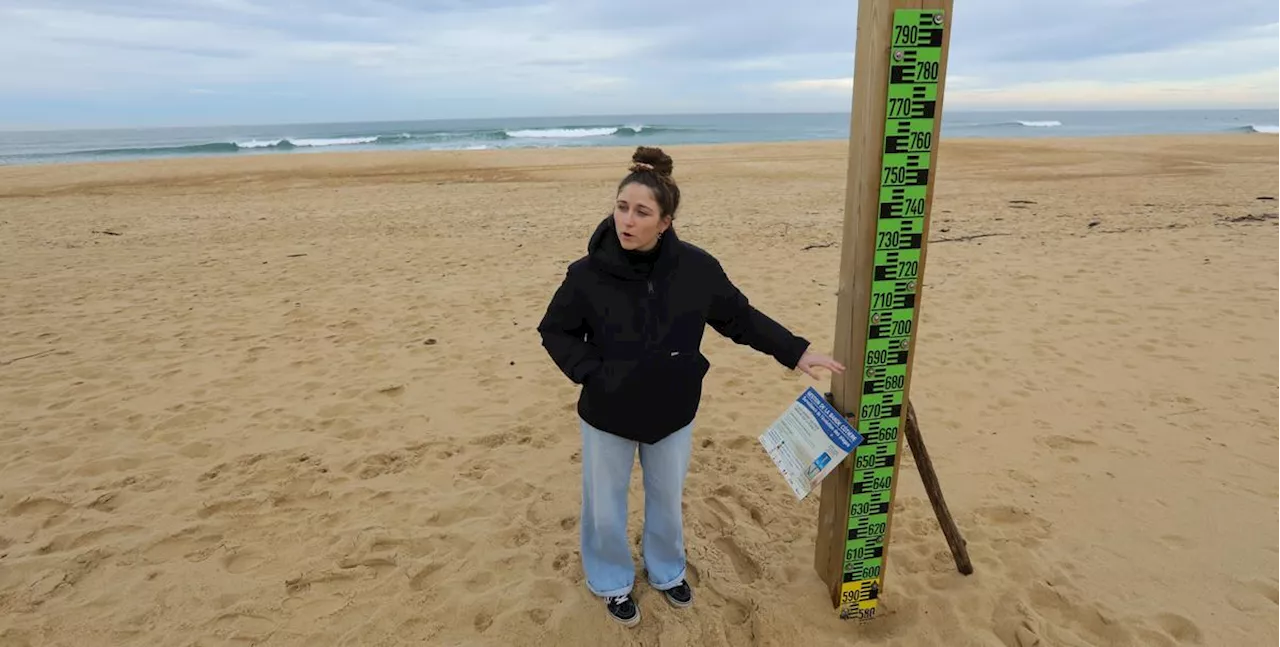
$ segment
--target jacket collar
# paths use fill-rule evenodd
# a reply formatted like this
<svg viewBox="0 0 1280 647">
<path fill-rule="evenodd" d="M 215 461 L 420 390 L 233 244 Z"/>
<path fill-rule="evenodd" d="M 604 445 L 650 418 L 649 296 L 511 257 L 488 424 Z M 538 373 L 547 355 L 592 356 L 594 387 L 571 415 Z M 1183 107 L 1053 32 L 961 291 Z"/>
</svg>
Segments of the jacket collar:
<svg viewBox="0 0 1280 647">
<path fill-rule="evenodd" d="M 589 240 L 587 247 L 590 264 L 610 274 L 624 279 L 641 280 L 646 279 L 637 266 L 628 259 L 618 239 L 613 217 L 611 213 L 599 223 Z M 663 233 L 651 275 L 655 277 L 669 270 L 673 264 L 681 244 L 673 225 Z"/>
</svg>

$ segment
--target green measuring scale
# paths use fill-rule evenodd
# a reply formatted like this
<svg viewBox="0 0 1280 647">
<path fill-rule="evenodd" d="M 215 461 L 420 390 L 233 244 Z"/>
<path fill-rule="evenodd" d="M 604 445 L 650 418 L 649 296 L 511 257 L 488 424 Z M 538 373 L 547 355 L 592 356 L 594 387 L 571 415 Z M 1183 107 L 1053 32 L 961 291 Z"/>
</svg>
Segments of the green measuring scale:
<svg viewBox="0 0 1280 647">
<path fill-rule="evenodd" d="M 866 619 L 875 617 L 884 572 L 886 537 L 899 449 L 900 431 L 905 424 L 908 357 L 915 329 L 931 163 L 936 144 L 934 135 L 945 16 L 941 10 L 896 10 L 893 21 L 872 284 L 857 427 L 864 440 L 855 450 L 840 595 L 840 617 Z"/>
</svg>

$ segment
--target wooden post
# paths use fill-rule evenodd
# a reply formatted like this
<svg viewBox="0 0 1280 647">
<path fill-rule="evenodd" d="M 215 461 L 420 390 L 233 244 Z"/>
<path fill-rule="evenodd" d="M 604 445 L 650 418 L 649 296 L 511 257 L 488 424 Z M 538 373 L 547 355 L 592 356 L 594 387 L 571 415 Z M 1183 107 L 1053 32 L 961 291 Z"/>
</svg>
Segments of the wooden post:
<svg viewBox="0 0 1280 647">
<path fill-rule="evenodd" d="M 950 549 L 959 572 L 966 575 L 972 574 L 973 568 L 967 552 L 967 546 L 948 508 L 926 447 L 923 440 L 914 406 L 909 401 L 907 409 L 907 423 L 904 431 L 923 484 L 941 529 Z"/>
<path fill-rule="evenodd" d="M 849 370 L 832 378 L 832 402 L 864 436 L 864 443 L 822 482 L 814 564 L 842 617 L 874 618 L 884 581 L 893 498 L 896 488 L 900 452 L 899 431 L 905 423 L 932 199 L 953 0 L 860 0 L 859 4 L 834 355 Z"/>
</svg>

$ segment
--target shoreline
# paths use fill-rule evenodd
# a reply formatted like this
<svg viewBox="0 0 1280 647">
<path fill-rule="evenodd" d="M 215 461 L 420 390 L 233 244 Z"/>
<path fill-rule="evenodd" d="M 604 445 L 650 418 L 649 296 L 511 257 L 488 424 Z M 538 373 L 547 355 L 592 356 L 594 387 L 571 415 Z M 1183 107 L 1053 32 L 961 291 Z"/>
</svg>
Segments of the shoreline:
<svg viewBox="0 0 1280 647">
<path fill-rule="evenodd" d="M 476 169 L 535 163 L 555 167 L 555 161 L 579 157 L 616 160 L 616 164 L 625 165 L 636 145 L 571 147 L 532 147 L 461 150 L 422 149 L 408 150 L 328 150 L 141 158 L 0 165 L 0 198 L 6 180 L 72 171 L 108 176 L 114 171 L 129 173 L 144 170 L 160 171 L 165 174 L 185 171 L 220 172 L 297 171 L 301 172 L 346 167 L 367 169 L 382 166 L 410 167 L 416 166 L 433 167 L 448 163 L 469 163 Z M 939 156 L 954 148 L 1001 148 L 1016 150 L 1060 148 L 1067 149 L 1110 147 L 1120 144 L 1168 144 L 1241 143 L 1247 141 L 1242 135 L 1277 136 L 1269 133 L 1219 133 L 1009 137 L 953 137 L 940 140 Z M 790 152 L 802 149 L 843 156 L 848 147 L 848 138 L 777 141 L 701 143 L 655 145 L 673 153 L 716 156 L 755 149 Z M 677 162 L 676 175 L 682 169 Z"/>
<path fill-rule="evenodd" d="M 270 146 L 242 147 L 237 151 L 200 150 L 177 154 L 129 154 L 120 149 L 119 155 L 95 155 L 95 150 L 49 154 L 48 158 L 24 159 L 15 158 L 0 164 L 0 168 L 60 167 L 64 165 L 113 164 L 153 160 L 272 158 L 279 156 L 294 158 L 298 156 L 344 154 L 418 154 L 422 152 L 480 152 L 518 150 L 561 150 L 606 149 L 636 145 L 671 146 L 771 145 L 775 143 L 815 143 L 849 141 L 847 137 L 779 138 L 764 137 L 757 140 L 745 140 L 689 143 L 666 143 L 641 139 L 633 143 L 589 143 L 585 145 L 545 146 L 536 145 L 492 146 L 477 143 L 477 147 L 455 147 L 451 149 L 393 145 L 382 147 L 369 147 L 369 142 L 346 145 L 304 145 L 280 150 Z M 1104 140 L 1108 138 L 1147 137 L 1280 136 L 1280 132 L 1257 131 L 1259 127 L 1272 128 L 1275 124 L 1264 122 L 1202 131 L 1178 131 L 1127 133 L 1057 133 L 1051 128 L 1024 127 L 1022 132 L 1006 131 L 1004 135 L 947 135 L 947 128 L 943 127 L 942 141 L 996 140 L 1001 141 L 1040 140 Z M 209 147 L 235 147 L 239 145 L 228 137 L 227 141 L 209 141 L 175 146 L 202 149 Z M 264 141 L 286 140 L 307 141 L 308 137 L 276 136 L 266 137 Z M 999 127 L 1002 123 L 961 124 L 954 128 Z M 327 124 L 283 124 L 278 128 L 325 126 Z M 128 132 L 129 128 L 99 131 L 90 128 L 90 133 L 113 132 Z M 377 122 L 368 126 L 392 126 L 393 122 Z M 178 126 L 177 131 L 203 128 Z M 381 138 L 394 136 L 381 135 L 356 138 Z M 14 131 L 13 136 L 27 135 L 25 131 Z M 826 117 L 836 114 L 814 113 Z M 611 128 L 633 128 L 629 126 L 615 126 Z M 842 128 L 846 128 L 848 123 L 840 122 Z M 0 131 L 0 141 L 6 134 Z M 627 119 L 617 118 L 620 123 Z"/>
</svg>

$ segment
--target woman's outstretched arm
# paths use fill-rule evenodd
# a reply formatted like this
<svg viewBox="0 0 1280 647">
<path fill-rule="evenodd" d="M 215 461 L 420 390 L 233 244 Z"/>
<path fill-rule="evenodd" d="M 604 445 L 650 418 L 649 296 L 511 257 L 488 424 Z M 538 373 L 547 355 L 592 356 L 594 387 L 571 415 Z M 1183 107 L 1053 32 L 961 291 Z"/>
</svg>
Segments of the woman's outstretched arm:
<svg viewBox="0 0 1280 647">
<path fill-rule="evenodd" d="M 841 373 L 845 368 L 830 357 L 809 350 L 810 342 L 794 333 L 750 304 L 749 300 L 733 283 L 717 261 L 715 267 L 713 299 L 708 318 L 708 324 L 720 334 L 739 344 L 746 345 L 773 358 L 788 369 L 800 370 L 816 379 L 820 377 L 812 370 L 817 366 Z"/>
</svg>

